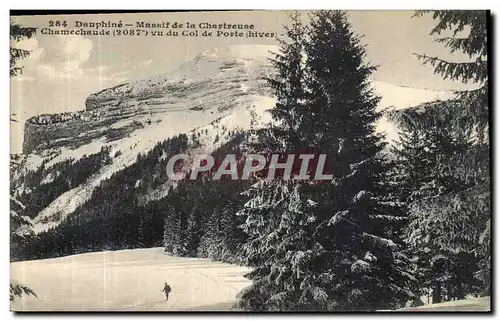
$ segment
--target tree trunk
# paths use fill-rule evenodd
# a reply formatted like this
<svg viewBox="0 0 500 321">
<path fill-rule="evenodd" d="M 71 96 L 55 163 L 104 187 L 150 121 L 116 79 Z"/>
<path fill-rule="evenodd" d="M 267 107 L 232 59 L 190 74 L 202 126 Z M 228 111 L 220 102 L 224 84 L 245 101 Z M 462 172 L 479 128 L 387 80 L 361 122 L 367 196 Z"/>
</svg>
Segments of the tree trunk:
<svg viewBox="0 0 500 321">
<path fill-rule="evenodd" d="M 458 280 L 457 284 L 456 295 L 456 296 L 458 300 L 465 299 L 465 295 L 462 284 L 461 280 Z"/>
<path fill-rule="evenodd" d="M 451 279 L 447 281 L 447 297 L 446 295 L 447 301 L 451 301 L 455 299 L 454 294 L 454 288 L 453 279 L 452 281 Z"/>
<path fill-rule="evenodd" d="M 441 283 L 439 282 L 435 282 L 433 290 L 432 298 L 432 302 L 433 304 L 442 302 L 441 301 Z"/>
</svg>

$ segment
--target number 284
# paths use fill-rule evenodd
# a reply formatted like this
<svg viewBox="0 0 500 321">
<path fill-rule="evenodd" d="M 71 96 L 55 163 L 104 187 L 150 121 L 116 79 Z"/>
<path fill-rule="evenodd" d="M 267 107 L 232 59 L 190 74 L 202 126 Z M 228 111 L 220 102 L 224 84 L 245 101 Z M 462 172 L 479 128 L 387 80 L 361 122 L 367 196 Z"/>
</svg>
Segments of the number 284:
<svg viewBox="0 0 500 321">
<path fill-rule="evenodd" d="M 67 21 L 54 21 L 50 20 L 49 23 L 49 27 L 67 27 Z"/>
</svg>

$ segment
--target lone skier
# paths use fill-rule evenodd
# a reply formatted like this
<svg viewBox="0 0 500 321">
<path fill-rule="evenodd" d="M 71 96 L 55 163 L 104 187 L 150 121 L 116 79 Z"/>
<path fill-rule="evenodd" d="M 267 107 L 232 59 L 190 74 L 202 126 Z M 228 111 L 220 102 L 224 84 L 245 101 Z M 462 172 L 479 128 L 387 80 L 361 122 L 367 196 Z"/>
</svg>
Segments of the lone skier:
<svg viewBox="0 0 500 321">
<path fill-rule="evenodd" d="M 165 292 L 165 297 L 166 297 L 165 301 L 167 301 L 169 297 L 169 293 L 171 292 L 171 288 L 166 281 L 164 287 L 161 291 L 161 292 Z"/>
</svg>

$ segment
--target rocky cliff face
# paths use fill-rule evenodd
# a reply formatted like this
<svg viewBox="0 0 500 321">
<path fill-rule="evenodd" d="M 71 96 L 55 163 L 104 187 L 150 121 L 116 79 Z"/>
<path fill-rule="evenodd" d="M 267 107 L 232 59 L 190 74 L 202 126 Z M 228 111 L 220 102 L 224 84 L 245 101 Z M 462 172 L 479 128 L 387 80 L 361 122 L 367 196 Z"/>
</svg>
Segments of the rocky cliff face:
<svg viewBox="0 0 500 321">
<path fill-rule="evenodd" d="M 186 63 L 172 72 L 161 74 L 155 77 L 123 84 L 92 94 L 85 100 L 86 110 L 80 112 L 52 115 L 43 115 L 31 118 L 26 124 L 23 150 L 26 155 L 35 152 L 39 154 L 57 153 L 59 148 L 75 149 L 97 140 L 104 144 L 123 139 L 135 132 L 162 123 L 167 137 L 173 124 L 176 128 L 176 132 L 189 130 L 204 125 L 217 118 L 226 115 L 236 108 L 242 106 L 250 107 L 255 96 L 269 96 L 263 77 L 268 76 L 271 69 L 267 58 L 269 51 L 276 48 L 268 46 L 234 46 L 228 48 L 211 50 L 200 53 L 194 60 Z M 168 118 L 175 118 L 175 124 L 169 123 Z"/>
</svg>

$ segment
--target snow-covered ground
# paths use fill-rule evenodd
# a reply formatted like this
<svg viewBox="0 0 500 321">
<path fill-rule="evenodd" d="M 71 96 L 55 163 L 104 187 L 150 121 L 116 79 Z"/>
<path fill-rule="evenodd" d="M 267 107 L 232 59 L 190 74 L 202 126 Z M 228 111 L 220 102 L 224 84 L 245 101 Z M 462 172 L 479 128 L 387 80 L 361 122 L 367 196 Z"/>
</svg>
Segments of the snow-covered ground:
<svg viewBox="0 0 500 321">
<path fill-rule="evenodd" d="M 11 279 L 30 287 L 35 291 L 38 297 L 24 296 L 11 304 L 11 310 L 16 311 L 139 311 L 230 310 L 236 301 L 236 295 L 252 282 L 242 276 L 251 269 L 243 267 L 197 258 L 181 258 L 165 255 L 162 248 L 153 248 L 82 254 L 52 259 L 11 263 Z M 165 302 L 164 295 L 161 291 L 166 281 L 172 288 L 169 301 Z"/>
<path fill-rule="evenodd" d="M 164 253 L 162 248 L 143 249 L 88 253 L 52 259 L 18 262 L 11 263 L 11 279 L 30 287 L 35 291 L 38 297 L 24 296 L 11 304 L 11 310 L 16 311 L 221 311 L 234 310 L 237 294 L 252 282 L 242 276 L 249 272 L 249 268 L 198 258 L 182 258 L 169 256 Z M 402 309 L 397 311 L 431 312 L 438 311 L 490 311 L 490 297 L 484 297 L 442 303 L 419 307 Z M 169 300 L 165 302 L 162 290 L 164 282 L 168 282 L 172 289 Z"/>
<path fill-rule="evenodd" d="M 424 306 L 408 308 L 399 310 L 398 311 L 427 312 L 449 311 L 447 312 L 455 311 L 484 312 L 491 311 L 491 297 L 482 297 L 480 298 L 476 298 L 460 300 L 446 302 Z"/>
</svg>

